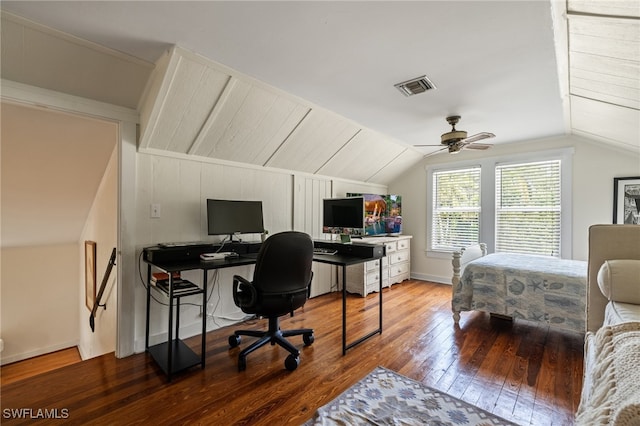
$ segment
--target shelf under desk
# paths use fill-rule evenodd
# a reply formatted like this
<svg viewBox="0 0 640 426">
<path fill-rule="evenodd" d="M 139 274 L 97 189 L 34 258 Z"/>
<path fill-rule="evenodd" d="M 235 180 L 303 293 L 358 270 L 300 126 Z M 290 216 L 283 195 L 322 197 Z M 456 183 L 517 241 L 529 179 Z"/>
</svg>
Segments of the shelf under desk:
<svg viewBox="0 0 640 426">
<path fill-rule="evenodd" d="M 200 364 L 204 370 L 206 354 L 206 306 L 208 271 L 218 269 L 255 264 L 257 259 L 238 257 L 226 259 L 207 261 L 196 260 L 155 262 L 148 262 L 148 271 L 145 340 L 145 349 L 153 358 L 167 376 L 169 382 L 173 374 Z M 170 280 L 169 287 L 172 287 L 173 273 L 194 270 L 203 270 L 203 283 L 202 288 L 197 290 L 193 289 L 186 293 L 175 292 L 155 287 L 156 291 L 168 298 L 169 310 L 167 342 L 149 346 L 149 331 L 151 296 L 152 286 L 150 282 L 152 267 L 168 273 Z M 202 315 L 201 352 L 199 356 L 190 348 L 179 339 L 180 300 L 181 298 L 200 294 L 202 298 Z M 174 299 L 176 308 L 175 337 L 174 332 L 173 313 Z"/>
</svg>

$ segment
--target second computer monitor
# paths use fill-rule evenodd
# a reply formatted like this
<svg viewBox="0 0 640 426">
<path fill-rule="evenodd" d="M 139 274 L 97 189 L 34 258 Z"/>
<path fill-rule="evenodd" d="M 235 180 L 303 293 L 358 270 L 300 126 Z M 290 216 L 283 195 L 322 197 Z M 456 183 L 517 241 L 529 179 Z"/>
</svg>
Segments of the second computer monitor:
<svg viewBox="0 0 640 426">
<path fill-rule="evenodd" d="M 323 200 L 323 233 L 337 234 L 355 236 L 361 236 L 364 231 L 364 197 L 348 197 L 346 198 L 332 198 Z"/>
</svg>

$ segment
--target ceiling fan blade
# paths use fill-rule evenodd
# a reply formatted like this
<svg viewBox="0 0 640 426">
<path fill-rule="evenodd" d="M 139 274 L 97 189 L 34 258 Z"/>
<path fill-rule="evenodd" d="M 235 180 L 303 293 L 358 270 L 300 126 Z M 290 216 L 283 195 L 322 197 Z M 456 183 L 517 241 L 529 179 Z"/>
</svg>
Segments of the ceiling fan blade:
<svg viewBox="0 0 640 426">
<path fill-rule="evenodd" d="M 444 147 L 444 148 L 434 151 L 423 156 L 423 158 L 425 158 L 439 153 L 447 149 L 448 149 L 448 147 Z"/>
<path fill-rule="evenodd" d="M 464 144 L 464 148 L 466 149 L 485 150 L 490 148 L 494 145 L 490 144 L 484 144 L 474 143 L 470 143 L 468 144 Z"/>
<path fill-rule="evenodd" d="M 481 140 L 495 137 L 496 136 L 492 133 L 486 132 L 482 132 L 468 137 L 462 140 L 461 142 L 463 142 L 466 144 Z"/>
<path fill-rule="evenodd" d="M 441 147 L 444 145 L 442 144 L 437 144 L 429 145 L 423 144 L 419 144 L 417 145 L 412 145 L 415 147 Z"/>
</svg>

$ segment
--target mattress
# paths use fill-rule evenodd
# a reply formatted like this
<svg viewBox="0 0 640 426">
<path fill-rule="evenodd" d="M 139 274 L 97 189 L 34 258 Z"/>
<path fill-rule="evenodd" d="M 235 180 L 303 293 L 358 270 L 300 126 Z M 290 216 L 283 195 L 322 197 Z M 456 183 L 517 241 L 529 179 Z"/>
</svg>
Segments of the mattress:
<svg viewBox="0 0 640 426">
<path fill-rule="evenodd" d="M 635 321 L 640 322 L 640 305 L 619 302 L 611 301 L 606 306 L 605 313 L 605 317 L 603 325 L 613 325 L 622 323 Z"/>
<path fill-rule="evenodd" d="M 508 253 L 495 253 L 473 260 L 467 264 L 461 277 L 459 285 L 453 289 L 452 308 L 454 312 L 477 310 L 509 316 L 513 318 L 535 321 L 583 333 L 585 329 L 586 295 L 587 262 L 574 260 L 559 259 L 554 257 Z"/>
</svg>

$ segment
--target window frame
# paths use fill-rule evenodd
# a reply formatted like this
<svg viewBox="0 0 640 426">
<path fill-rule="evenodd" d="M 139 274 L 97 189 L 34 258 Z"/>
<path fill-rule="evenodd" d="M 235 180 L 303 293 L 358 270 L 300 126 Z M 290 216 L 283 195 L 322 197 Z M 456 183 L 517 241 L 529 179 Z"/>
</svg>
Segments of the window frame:
<svg viewBox="0 0 640 426">
<path fill-rule="evenodd" d="M 560 160 L 561 164 L 561 227 L 560 258 L 572 259 L 572 248 L 573 244 L 572 235 L 572 165 L 574 148 L 562 148 L 555 150 L 549 150 L 488 157 L 478 159 L 430 164 L 425 167 L 427 178 L 426 196 L 427 200 L 427 214 L 425 219 L 426 229 L 426 239 L 425 250 L 427 257 L 433 258 L 450 259 L 452 251 L 442 250 L 433 250 L 432 245 L 431 219 L 433 214 L 433 172 L 462 170 L 477 166 L 481 169 L 481 180 L 479 238 L 480 242 L 486 243 L 489 254 L 495 252 L 496 191 L 495 193 L 496 166 L 554 160 Z"/>
<path fill-rule="evenodd" d="M 562 249 L 561 231 L 562 227 L 562 160 L 557 159 L 538 161 L 528 161 L 509 164 L 496 164 L 494 169 L 495 175 L 496 212 L 495 217 L 495 251 L 498 252 L 498 241 L 502 242 L 503 247 L 500 251 L 511 251 L 507 247 L 512 244 L 521 245 L 520 249 L 511 245 L 511 249 L 518 253 L 528 253 L 544 255 L 559 256 Z M 528 234 L 521 229 L 513 229 L 514 224 L 507 217 L 521 214 L 532 214 L 549 219 L 548 215 L 551 214 L 553 222 L 553 229 L 558 231 L 549 236 L 540 234 L 533 237 L 537 243 L 530 242 L 526 243 Z M 553 183 L 553 190 L 550 194 L 557 194 L 557 198 L 553 196 L 551 205 L 541 203 L 539 196 L 531 201 L 524 200 L 526 205 L 517 204 L 501 207 L 500 193 L 507 194 L 506 203 L 510 204 L 515 196 L 520 203 L 526 195 L 517 184 L 522 184 L 523 180 L 537 186 L 542 183 Z M 526 168 L 527 172 L 520 171 L 519 180 L 507 182 L 501 187 L 498 183 L 498 176 L 519 168 Z M 541 225 L 542 223 L 535 221 L 524 225 L 525 229 L 530 224 Z M 551 252 L 542 252 L 543 247 L 551 248 Z M 512 239 L 518 236 L 524 240 Z M 532 192 L 525 191 L 528 196 Z M 547 174 L 550 170 L 553 174 Z M 526 177 L 524 173 L 530 173 Z M 509 231 L 510 227 L 513 232 Z"/>
<path fill-rule="evenodd" d="M 435 183 L 434 175 L 441 173 L 449 173 L 454 174 L 459 171 L 462 172 L 472 170 L 477 171 L 480 188 L 482 184 L 482 168 L 478 165 L 472 165 L 472 166 L 460 168 L 456 168 L 451 170 L 447 169 L 440 169 L 432 171 L 431 176 L 431 187 L 432 189 Z M 461 209 L 460 211 L 477 213 L 478 217 L 478 227 L 480 227 L 480 221 L 482 213 L 482 193 L 479 194 L 478 201 L 478 205 L 477 207 Z M 437 208 L 433 204 L 435 194 L 432 194 L 431 201 L 431 210 L 432 214 L 430 216 L 431 220 L 430 222 L 432 225 L 436 215 Z M 430 243 L 430 247 L 433 247 L 433 234 L 432 232 Z M 446 249 L 436 249 L 433 251 L 446 251 Z"/>
</svg>

